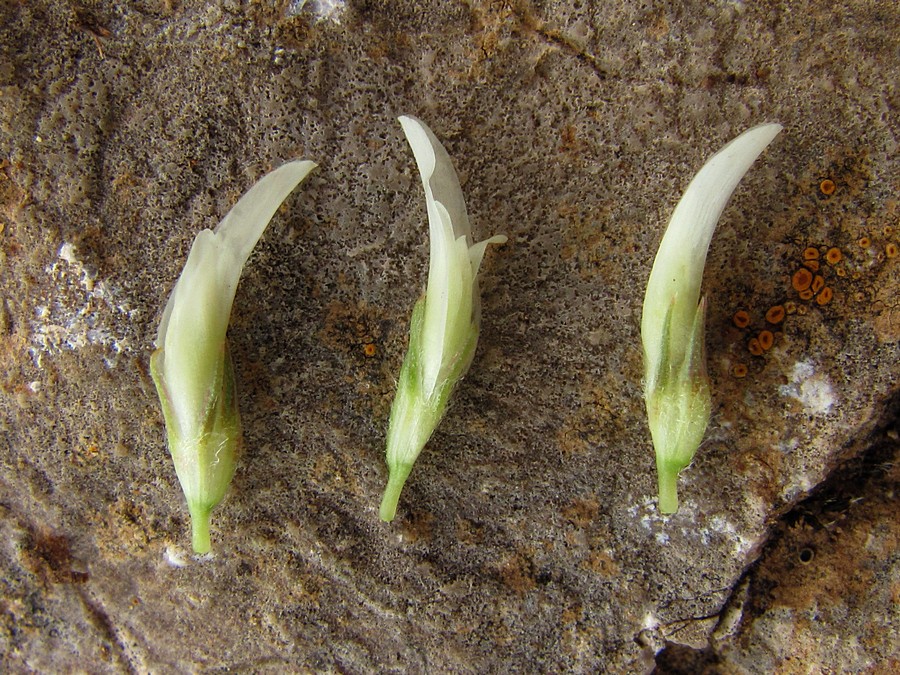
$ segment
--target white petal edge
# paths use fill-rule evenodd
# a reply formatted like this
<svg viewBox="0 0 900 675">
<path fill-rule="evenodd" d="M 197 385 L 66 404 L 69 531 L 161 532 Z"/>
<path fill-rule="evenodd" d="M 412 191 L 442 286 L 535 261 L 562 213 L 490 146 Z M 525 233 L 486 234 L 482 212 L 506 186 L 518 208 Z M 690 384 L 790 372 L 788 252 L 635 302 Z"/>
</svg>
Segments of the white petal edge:
<svg viewBox="0 0 900 675">
<path fill-rule="evenodd" d="M 508 240 L 507 235 L 495 235 L 487 239 L 472 245 L 469 249 L 470 263 L 473 271 L 473 275 L 477 278 L 478 272 L 488 245 L 493 244 L 505 244 Z"/>
<path fill-rule="evenodd" d="M 398 119 L 415 157 L 426 193 L 430 193 L 434 200 L 443 204 L 449 214 L 453 225 L 454 239 L 464 235 L 471 238 L 471 229 L 459 180 L 449 155 L 444 147 L 427 125 L 412 116 L 400 116 Z M 472 243 L 470 238 L 467 243 Z"/>
<path fill-rule="evenodd" d="M 441 204 L 432 200 L 426 194 L 426 199 L 429 203 L 429 238 L 430 250 L 426 302 L 421 333 L 422 371 L 422 385 L 425 396 L 430 397 L 436 385 L 444 357 L 445 341 L 451 308 L 451 275 L 455 273 L 456 242 L 453 238 L 452 227 L 448 214 Z"/>
</svg>

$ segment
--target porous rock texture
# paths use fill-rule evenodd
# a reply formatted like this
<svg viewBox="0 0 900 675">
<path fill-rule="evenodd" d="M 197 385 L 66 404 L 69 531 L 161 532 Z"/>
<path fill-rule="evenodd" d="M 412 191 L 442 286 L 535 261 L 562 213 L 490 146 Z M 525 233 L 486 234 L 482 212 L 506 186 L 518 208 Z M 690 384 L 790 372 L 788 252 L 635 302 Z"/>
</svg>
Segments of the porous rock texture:
<svg viewBox="0 0 900 675">
<path fill-rule="evenodd" d="M 0 665 L 5 672 L 614 672 L 897 671 L 898 648 L 896 478 L 900 321 L 900 218 L 898 5 L 892 1 L 626 2 L 399 0 L 37 1 L 0 6 Z M 187 510 L 165 445 L 161 412 L 147 369 L 161 310 L 199 229 L 213 227 L 255 179 L 293 157 L 314 159 L 320 166 L 278 213 L 243 273 L 230 328 L 246 445 L 229 497 L 213 513 L 213 555 L 191 556 Z M 679 196 L 704 161 L 739 132 L 767 120 L 786 127 L 744 178 L 720 223 L 707 264 L 708 350 L 715 408 L 707 440 L 680 480 L 681 511 L 666 518 L 656 510 L 653 456 L 641 394 L 640 310 L 643 291 L 662 231 Z M 445 419 L 412 471 L 393 524 L 378 521 L 386 424 L 413 304 L 425 285 L 428 247 L 424 201 L 415 165 L 395 117 L 416 114 L 443 140 L 458 170 L 477 238 L 505 232 L 511 242 L 490 249 L 482 269 L 483 325 L 478 354 Z M 812 297 L 791 284 L 804 261 L 821 278 Z M 772 332 L 772 348 L 754 356 L 747 348 L 763 329 Z M 839 505 L 815 497 L 817 490 L 842 490 Z M 780 304 L 786 317 L 769 323 L 765 313 Z M 731 320 L 741 308 L 751 317 L 744 329 Z"/>
</svg>

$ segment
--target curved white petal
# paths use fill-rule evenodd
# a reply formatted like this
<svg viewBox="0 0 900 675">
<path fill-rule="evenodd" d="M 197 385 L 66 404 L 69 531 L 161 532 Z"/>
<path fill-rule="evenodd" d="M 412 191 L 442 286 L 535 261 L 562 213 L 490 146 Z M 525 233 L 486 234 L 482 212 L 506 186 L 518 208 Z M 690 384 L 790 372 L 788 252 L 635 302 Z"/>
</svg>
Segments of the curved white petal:
<svg viewBox="0 0 900 675">
<path fill-rule="evenodd" d="M 399 120 L 415 157 L 423 185 L 429 222 L 430 258 L 422 336 L 422 386 L 426 397 L 430 397 L 440 381 L 462 351 L 471 332 L 472 312 L 473 277 L 469 254 L 470 228 L 463 197 L 457 175 L 447 152 L 428 127 L 414 117 L 402 116 Z"/>
<path fill-rule="evenodd" d="M 486 246 L 490 243 L 504 243 L 507 237 L 499 235 L 474 245 L 461 187 L 448 153 L 426 125 L 414 117 L 402 116 L 399 120 L 415 157 L 421 175 L 429 220 L 430 258 L 422 334 L 422 387 L 426 397 L 432 396 L 436 387 L 456 365 L 465 351 L 474 330 L 477 334 L 480 315 L 480 302 L 476 278 Z"/>
<path fill-rule="evenodd" d="M 507 242 L 508 238 L 504 235 L 495 235 L 487 239 L 472 245 L 469 249 L 469 254 L 470 262 L 473 274 L 477 276 L 486 249 L 489 244 L 503 244 Z"/>
<path fill-rule="evenodd" d="M 197 236 L 192 246 L 185 268 L 170 297 L 160 335 L 160 369 L 181 436 L 193 436 L 192 428 L 206 413 L 213 385 L 222 366 L 224 345 L 231 304 L 238 280 L 233 275 L 220 273 L 222 268 L 237 265 L 235 257 L 210 230 L 202 230 Z M 223 302 L 227 302 L 227 311 L 223 311 Z"/>
<path fill-rule="evenodd" d="M 480 290 L 478 280 L 478 274 L 486 249 L 489 244 L 503 244 L 507 242 L 508 238 L 504 235 L 495 235 L 487 239 L 477 243 L 470 247 L 468 252 L 473 275 L 472 308 L 472 321 L 474 325 L 480 328 L 481 318 L 481 303 Z"/>
<path fill-rule="evenodd" d="M 175 286 L 165 308 L 158 332 L 157 346 L 162 349 L 160 356 L 160 371 L 182 434 L 190 432 L 190 428 L 205 414 L 210 398 L 210 389 L 221 375 L 226 331 L 239 278 L 247 258 L 281 203 L 316 165 L 309 161 L 294 161 L 286 164 L 260 179 L 238 202 L 214 230 L 202 230 L 195 238 L 184 269 Z"/>
<path fill-rule="evenodd" d="M 235 289 L 243 266 L 274 214 L 289 194 L 316 166 L 314 162 L 306 160 L 296 160 L 285 164 L 261 178 L 235 205 L 213 231 L 203 230 L 216 235 L 222 250 L 228 250 L 229 254 L 223 262 L 224 269 L 214 272 L 218 277 L 235 276 Z M 196 238 L 183 272 L 164 309 L 158 332 L 157 347 L 163 346 L 171 313 L 176 300 L 176 292 L 182 277 L 191 277 L 206 270 L 212 271 L 209 262 L 200 267 L 195 260 L 195 271 L 188 272 L 196 243 Z"/>
<path fill-rule="evenodd" d="M 648 371 L 654 371 L 661 358 L 660 338 L 666 315 L 672 305 L 670 343 L 675 346 L 687 344 L 696 311 L 708 247 L 720 216 L 738 183 L 758 156 L 783 128 L 778 124 L 765 124 L 750 129 L 733 140 L 707 161 L 688 186 L 673 213 L 661 242 L 649 279 L 644 302 L 641 329 Z M 669 355 L 673 361 L 680 361 L 684 354 L 676 349 Z"/>
<path fill-rule="evenodd" d="M 215 229 L 215 234 L 223 239 L 226 247 L 232 251 L 243 267 L 252 250 L 281 204 L 294 189 L 317 166 L 314 162 L 306 160 L 296 160 L 283 165 L 261 178 L 235 205 Z"/>
</svg>

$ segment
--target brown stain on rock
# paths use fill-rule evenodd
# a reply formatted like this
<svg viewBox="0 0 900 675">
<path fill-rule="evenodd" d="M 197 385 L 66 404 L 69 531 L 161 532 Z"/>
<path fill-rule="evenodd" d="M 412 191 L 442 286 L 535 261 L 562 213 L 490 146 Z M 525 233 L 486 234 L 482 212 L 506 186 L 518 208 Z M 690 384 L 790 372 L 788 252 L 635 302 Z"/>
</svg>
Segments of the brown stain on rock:
<svg viewBox="0 0 900 675">
<path fill-rule="evenodd" d="M 468 546 L 476 546 L 483 543 L 485 536 L 483 526 L 471 520 L 460 517 L 457 519 L 455 531 L 457 539 L 459 542 Z"/>
<path fill-rule="evenodd" d="M 585 528 L 595 521 L 599 512 L 599 503 L 593 498 L 575 499 L 568 505 L 563 508 L 562 514 L 564 519 L 575 527 L 581 528 Z"/>
<path fill-rule="evenodd" d="M 328 305 L 324 326 L 319 335 L 324 343 L 335 350 L 353 357 L 366 356 L 373 357 L 377 352 L 377 345 L 387 330 L 388 322 L 382 311 L 365 303 L 352 304 L 335 301 Z M 366 348 L 370 345 L 376 349 L 372 354 L 366 354 Z"/>
<path fill-rule="evenodd" d="M 591 551 L 584 565 L 593 572 L 602 577 L 616 577 L 620 572 L 620 567 L 609 553 L 599 548 L 591 549 Z"/>
<path fill-rule="evenodd" d="M 402 525 L 405 539 L 409 544 L 426 543 L 430 542 L 433 538 L 434 534 L 434 516 L 430 512 L 418 509 L 413 509 L 404 517 Z"/>
<path fill-rule="evenodd" d="M 87 570 L 75 569 L 81 566 L 72 554 L 68 538 L 43 526 L 37 526 L 30 529 L 22 548 L 23 560 L 28 568 L 46 582 L 59 583 L 80 584 L 88 581 L 89 576 Z"/>
<path fill-rule="evenodd" d="M 503 585 L 516 594 L 521 596 L 535 589 L 537 585 L 536 572 L 532 558 L 521 551 L 508 556 L 496 565 L 496 570 Z"/>
</svg>

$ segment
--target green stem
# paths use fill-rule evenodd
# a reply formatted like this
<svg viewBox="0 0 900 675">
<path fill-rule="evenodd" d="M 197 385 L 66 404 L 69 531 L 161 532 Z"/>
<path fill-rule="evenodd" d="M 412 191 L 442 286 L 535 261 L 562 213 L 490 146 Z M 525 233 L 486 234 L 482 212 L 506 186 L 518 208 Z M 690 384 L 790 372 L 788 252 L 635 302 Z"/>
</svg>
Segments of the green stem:
<svg viewBox="0 0 900 675">
<path fill-rule="evenodd" d="M 662 514 L 672 514 L 677 512 L 679 507 L 677 489 L 677 482 L 679 471 L 677 468 L 662 465 L 658 465 L 659 507 Z"/>
<path fill-rule="evenodd" d="M 210 534 L 209 531 L 211 509 L 201 508 L 191 508 L 192 540 L 193 551 L 198 554 L 204 554 L 209 552 L 211 548 Z"/>
<path fill-rule="evenodd" d="M 391 522 L 395 517 L 400 495 L 404 485 L 412 469 L 412 464 L 407 465 L 397 465 L 389 468 L 389 480 L 384 493 L 380 508 L 380 518 L 386 522 Z"/>
</svg>

